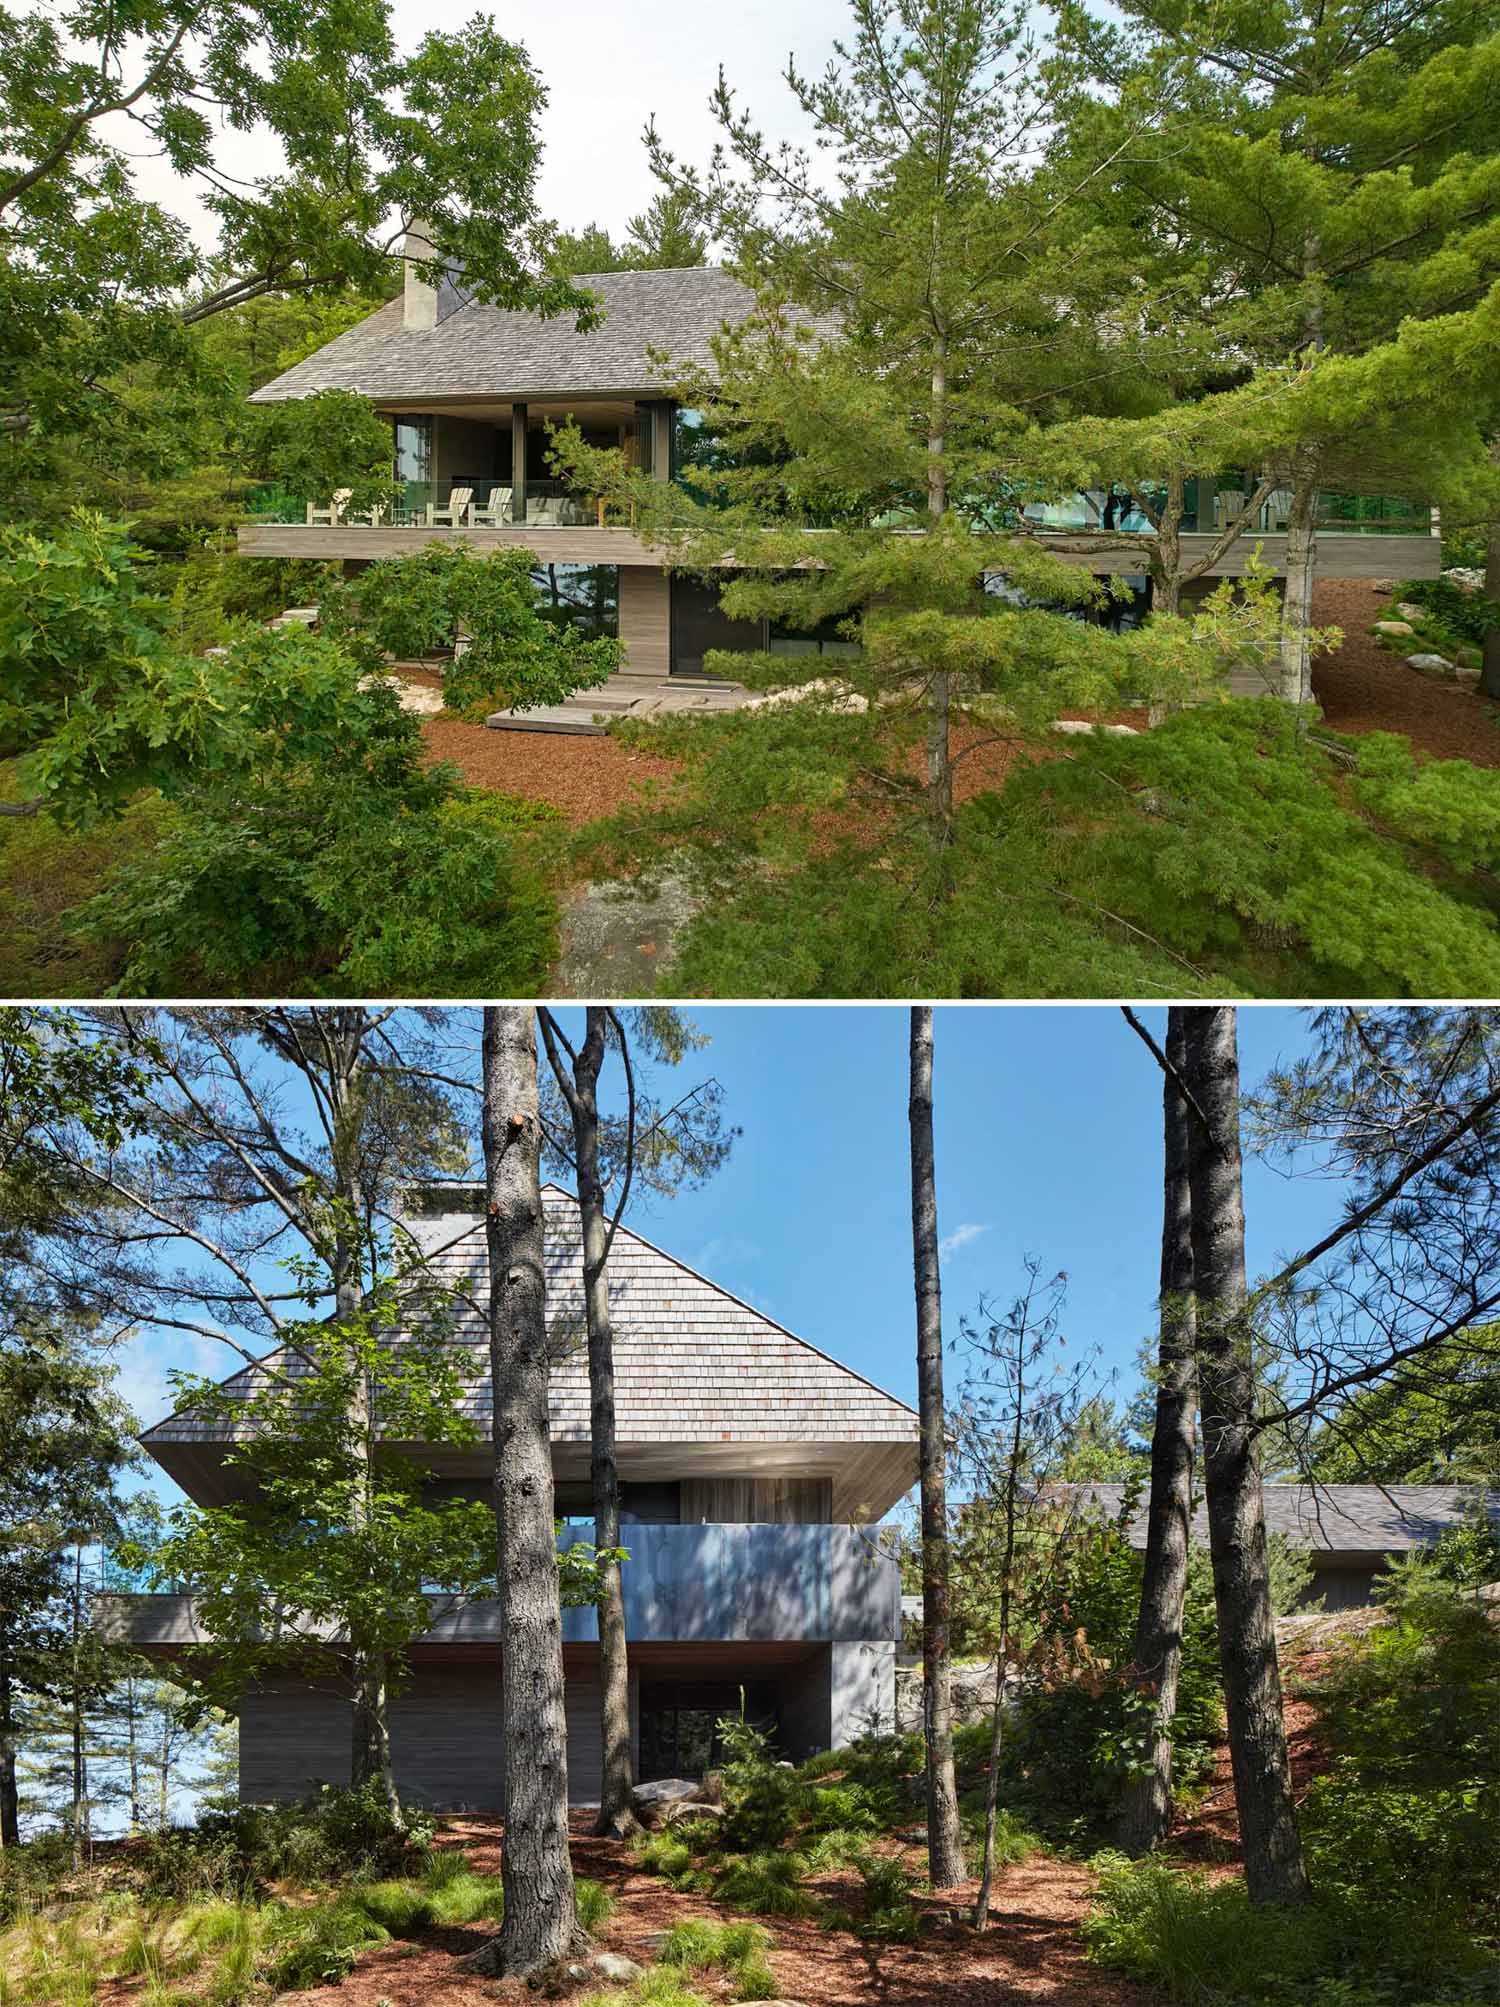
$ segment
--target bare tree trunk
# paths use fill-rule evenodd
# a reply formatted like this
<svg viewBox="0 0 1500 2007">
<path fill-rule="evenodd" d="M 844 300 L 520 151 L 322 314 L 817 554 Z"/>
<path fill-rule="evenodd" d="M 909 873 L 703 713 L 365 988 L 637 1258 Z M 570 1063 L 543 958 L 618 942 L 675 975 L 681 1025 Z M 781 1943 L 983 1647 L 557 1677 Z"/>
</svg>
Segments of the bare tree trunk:
<svg viewBox="0 0 1500 2007">
<path fill-rule="evenodd" d="M 17 1762 L 17 1742 L 14 1717 L 14 1686 L 9 1664 L 0 1660 L 0 1850 L 19 1845 Z"/>
<path fill-rule="evenodd" d="M 944 1402 L 940 1278 L 933 1136 L 933 1019 L 930 1005 L 911 1008 L 909 1113 L 920 1423 L 920 1479 L 923 1585 L 924 1716 L 929 1873 L 934 1890 L 953 1886 L 966 1878 L 954 1769 L 951 1706 L 949 1547 L 946 1504 L 946 1415 Z"/>
<path fill-rule="evenodd" d="M 1280 633 L 1280 694 L 1286 702 L 1300 705 L 1313 701 L 1308 631 L 1311 624 L 1311 602 L 1316 557 L 1317 459 L 1312 454 L 1300 453 L 1296 457 L 1286 539 L 1286 573 Z"/>
<path fill-rule="evenodd" d="M 142 1829 L 141 1781 L 140 1758 L 137 1728 L 136 1681 L 131 1675 L 126 1682 L 127 1757 L 131 1832 L 138 1832 Z"/>
<path fill-rule="evenodd" d="M 71 1829 L 72 1857 L 75 1865 L 81 1864 L 84 1854 L 87 1811 L 87 1770 L 84 1743 L 81 1660 L 82 1616 L 82 1547 L 78 1544 L 75 1548 L 75 1562 L 72 1604 L 72 1678 L 70 1690 L 71 1762 Z"/>
<path fill-rule="evenodd" d="M 557 1047 L 559 1031 L 546 1010 L 540 1015 L 548 1056 L 572 1117 L 583 1250 L 583 1272 L 591 1404 L 591 1483 L 596 1547 L 603 1552 L 620 1546 L 620 1503 L 616 1448 L 615 1379 L 607 1268 L 610 1234 L 599 1167 L 598 1082 L 607 1050 L 609 1013 L 604 1006 L 589 1006 L 586 1015 L 586 1035 L 568 1070 Z M 624 1839 L 639 1829 L 631 1801 L 634 1781 L 629 1698 L 629 1664 L 621 1570 L 618 1561 L 601 1563 L 598 1611 L 601 1671 L 602 1781 L 596 1833 Z"/>
<path fill-rule="evenodd" d="M 1484 636 L 1481 673 L 1479 691 L 1490 699 L 1500 700 L 1500 620 Z M 1500 516 L 1490 520 L 1487 533 L 1484 594 L 1492 602 L 1500 604 Z M 1491 443 L 1490 455 L 1491 463 L 1500 466 L 1500 438 Z"/>
<path fill-rule="evenodd" d="M 170 1708 L 164 1704 L 163 1708 L 157 1800 L 157 1825 L 159 1830 L 166 1831 L 169 1821 L 170 1799 L 170 1780 L 172 1753 L 172 1720 Z"/>
<path fill-rule="evenodd" d="M 333 1178 L 339 1213 L 335 1225 L 332 1259 L 336 1319 L 351 1330 L 365 1309 L 361 1252 L 365 1198 L 359 1165 L 365 1011 L 359 1006 L 334 1011 L 328 1089 L 333 1108 Z M 404 1815 L 395 1780 L 389 1733 L 387 1664 L 384 1650 L 356 1636 L 351 1637 L 353 1700 L 351 1727 L 351 1783 L 356 1789 L 374 1780 L 396 1829 L 404 1830 Z M 351 1419 L 363 1448 L 362 1483 L 352 1504 L 356 1525 L 368 1519 L 378 1419 L 373 1412 L 369 1375 L 359 1375 Z"/>
<path fill-rule="evenodd" d="M 1155 610 L 1168 615 L 1179 613 L 1182 571 L 1181 536 L 1185 483 L 1180 469 L 1173 469 L 1168 476 L 1168 494 L 1157 523 L 1157 537 L 1153 560 Z"/>
<path fill-rule="evenodd" d="M 1184 1008 L 1184 1087 L 1191 1100 L 1189 1163 L 1194 1279 L 1205 1483 L 1228 1732 L 1247 1888 L 1254 1904 L 1297 1903 L 1307 1896 L 1307 1883 L 1293 1799 L 1271 1601 L 1255 1417 L 1255 1372 L 1247 1303 L 1240 1140 L 1236 1010 L 1231 1006 Z"/>
<path fill-rule="evenodd" d="M 1191 1523 L 1196 1381 L 1188 1113 L 1178 1082 L 1169 1071 L 1163 1081 L 1164 1162 L 1158 1363 L 1146 1551 L 1132 1677 L 1155 1700 L 1147 1772 L 1127 1785 L 1119 1823 L 1119 1845 L 1132 1855 L 1150 1851 L 1162 1843 L 1170 1827 L 1174 1720 L 1180 1671 Z M 1182 1072 L 1186 1029 L 1183 1007 L 1170 1008 L 1166 1052 L 1169 1068 Z"/>
<path fill-rule="evenodd" d="M 544 1229 L 539 1168 L 540 1140 L 534 1009 L 523 1006 L 488 1006 L 484 1009 L 482 1134 L 485 1160 L 499 1613 L 503 1659 L 502 1701 L 505 1822 L 502 1863 L 504 1912 L 497 1957 L 504 1975 L 525 1977 L 555 1964 L 572 1950 L 579 1936 L 568 1842 L 566 1732 L 560 1599 L 554 1525 L 545 1311 Z"/>
</svg>

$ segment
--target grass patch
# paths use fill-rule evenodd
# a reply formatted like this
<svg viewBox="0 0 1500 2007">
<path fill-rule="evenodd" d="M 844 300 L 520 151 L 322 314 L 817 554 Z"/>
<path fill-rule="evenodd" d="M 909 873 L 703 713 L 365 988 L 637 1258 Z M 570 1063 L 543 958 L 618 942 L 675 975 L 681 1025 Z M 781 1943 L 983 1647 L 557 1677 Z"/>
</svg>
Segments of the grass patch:
<svg viewBox="0 0 1500 2007">
<path fill-rule="evenodd" d="M 659 1954 L 659 1964 L 691 1972 L 721 1971 L 729 1977 L 733 1998 L 740 2000 L 772 1999 L 776 1994 L 776 1983 L 765 1956 L 770 1941 L 768 1933 L 754 1922 L 721 1923 L 708 1919 L 687 1919 L 669 1932 Z"/>
</svg>

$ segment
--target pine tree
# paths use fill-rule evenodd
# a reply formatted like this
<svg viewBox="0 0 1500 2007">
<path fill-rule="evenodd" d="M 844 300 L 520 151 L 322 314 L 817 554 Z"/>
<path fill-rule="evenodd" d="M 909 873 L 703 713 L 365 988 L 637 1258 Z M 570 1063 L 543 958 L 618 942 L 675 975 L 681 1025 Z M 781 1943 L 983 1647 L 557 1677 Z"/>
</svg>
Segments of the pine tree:
<svg viewBox="0 0 1500 2007">
<path fill-rule="evenodd" d="M 1392 340 L 1403 321 L 1465 313 L 1475 307 L 1500 271 L 1492 219 L 1500 199 L 1500 44 L 1490 10 L 1439 0 L 1394 9 L 1362 0 L 1342 0 L 1314 11 L 1223 8 L 1197 0 L 1125 0 L 1123 26 L 1092 19 L 1082 4 L 1063 7 L 1064 42 L 1084 57 L 1096 88 L 1073 101 L 1074 139 L 1091 157 L 1126 127 L 1139 81 L 1177 65 L 1186 91 L 1169 151 L 1119 153 L 1115 172 L 1094 188 L 1133 235 L 1169 249 L 1205 282 L 1224 350 L 1273 368 L 1323 355 L 1360 356 Z M 1358 430 L 1298 440 L 1287 457 L 1287 577 L 1281 645 L 1281 693 L 1298 702 L 1310 695 L 1308 625 L 1321 489 L 1346 478 L 1366 487 L 1400 478 L 1400 464 L 1366 455 Z M 1415 451 L 1405 463 L 1424 486 L 1433 478 Z"/>
</svg>

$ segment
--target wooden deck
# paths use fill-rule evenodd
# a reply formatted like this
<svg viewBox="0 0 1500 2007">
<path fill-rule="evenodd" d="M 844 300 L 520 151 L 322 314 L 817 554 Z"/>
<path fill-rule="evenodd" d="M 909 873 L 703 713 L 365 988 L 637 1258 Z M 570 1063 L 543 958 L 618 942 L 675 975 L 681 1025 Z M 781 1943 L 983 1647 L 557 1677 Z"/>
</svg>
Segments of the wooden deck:
<svg viewBox="0 0 1500 2007">
<path fill-rule="evenodd" d="M 629 529 L 588 525 L 476 528 L 248 523 L 238 527 L 240 555 L 325 560 L 366 560 L 412 553 L 432 544 L 467 542 L 478 553 L 517 548 L 535 553 L 539 561 L 663 568 L 668 559 Z M 1441 571 L 1441 539 L 1429 534 L 1364 535 L 1350 532 L 1324 532 L 1317 543 L 1317 576 L 1327 578 L 1436 578 Z M 1239 539 L 1206 576 L 1239 577 L 1256 550 L 1273 575 L 1284 574 L 1286 535 L 1268 533 Z M 1097 573 L 1137 573 L 1141 559 L 1130 550 L 1084 554 L 1058 552 L 1059 557 Z M 1180 538 L 1185 561 L 1192 562 L 1213 540 L 1205 534 L 1187 533 Z"/>
</svg>

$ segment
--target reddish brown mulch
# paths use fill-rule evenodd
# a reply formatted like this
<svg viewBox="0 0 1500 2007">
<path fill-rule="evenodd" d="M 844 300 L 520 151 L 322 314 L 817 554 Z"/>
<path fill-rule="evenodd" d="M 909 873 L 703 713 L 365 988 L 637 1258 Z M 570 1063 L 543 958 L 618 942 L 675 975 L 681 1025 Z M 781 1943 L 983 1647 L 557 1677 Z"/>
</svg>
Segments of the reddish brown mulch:
<svg viewBox="0 0 1500 2007">
<path fill-rule="evenodd" d="M 1342 732 L 1394 731 L 1409 737 L 1417 751 L 1437 758 L 1460 758 L 1485 767 L 1500 766 L 1500 707 L 1468 690 L 1435 681 L 1408 668 L 1400 657 L 1380 647 L 1368 630 L 1376 620 L 1391 617 L 1393 601 L 1364 580 L 1324 580 L 1315 587 L 1312 610 L 1315 625 L 1340 627 L 1345 639 L 1336 651 L 1316 657 L 1313 669 L 1314 692 L 1329 725 Z"/>
<path fill-rule="evenodd" d="M 1391 601 L 1363 580 L 1329 580 L 1318 583 L 1313 600 L 1314 622 L 1343 630 L 1342 646 L 1314 660 L 1314 688 L 1329 724 L 1341 732 L 1396 731 L 1408 736 L 1420 753 L 1500 768 L 1500 708 L 1468 691 L 1422 677 L 1377 645 L 1367 629 L 1390 611 Z M 452 761 L 472 785 L 550 801 L 574 828 L 623 807 L 643 784 L 668 785 L 681 770 L 678 761 L 627 748 L 609 737 L 518 731 L 493 731 L 483 725 L 445 718 L 423 718 L 421 727 L 432 756 Z M 983 728 L 959 723 L 954 732 L 956 798 L 961 801 L 999 786 L 1019 753 L 1015 744 L 990 737 Z M 1124 709 L 1105 720 L 1145 729 L 1145 712 Z M 438 672 L 403 666 L 402 676 L 441 687 Z M 910 764 L 914 777 L 920 773 L 921 752 L 915 749 Z M 875 809 L 872 831 L 885 819 Z"/>
<path fill-rule="evenodd" d="M 434 758 L 452 761 L 472 786 L 552 802 L 574 828 L 623 806 L 641 782 L 668 782 L 678 771 L 678 762 L 627 749 L 610 738 L 573 734 L 492 730 L 483 725 L 444 718 L 423 718 L 422 733 Z"/>
<path fill-rule="evenodd" d="M 811 1920 L 762 1919 L 774 1940 L 768 1959 L 783 1997 L 812 2007 L 935 2007 L 1002 2007 L 1002 2003 L 1032 2001 L 1051 2007 L 1147 2007 L 1154 1995 L 1086 1963 L 1076 1932 L 1093 1880 L 1081 1865 L 1040 1856 L 1000 1873 L 990 1929 L 982 1939 L 946 1921 L 953 1905 L 974 1893 L 972 1887 L 927 1908 L 942 1920 L 927 1928 L 915 1946 L 867 1946 L 848 1932 L 822 1930 Z M 425 1941 L 415 1952 L 395 1943 L 362 1953 L 354 1973 L 340 1985 L 299 1994 L 303 2007 L 372 2007 L 383 1998 L 396 2007 L 492 2007 L 497 1999 L 537 1997 L 460 1971 L 457 1959 L 493 1934 L 487 1925 Z M 734 1915 L 701 1897 L 678 1894 L 659 1879 L 636 1871 L 624 1846 L 588 1836 L 586 1816 L 577 1816 L 573 1852 L 575 1871 L 605 1884 L 617 1901 L 615 1915 L 599 1934 L 598 1945 L 648 1964 L 654 1954 L 651 1938 L 687 1917 Z M 492 1819 L 445 1820 L 441 1843 L 461 1846 L 477 1868 L 498 1873 L 499 1825 Z M 718 1991 L 714 1975 L 700 1975 L 693 1983 L 710 1999 Z"/>
<path fill-rule="evenodd" d="M 1172 1855 L 1196 1864 L 1236 1870 L 1241 1859 L 1236 1804 L 1227 1744 L 1217 1750 L 1214 1775 L 1205 1798 L 1175 1830 L 1171 1842 Z M 1317 1711 L 1308 1701 L 1288 1696 L 1283 1706 L 1294 1796 L 1299 1803 L 1309 1784 L 1328 1767 L 1329 1757 L 1319 1738 Z"/>
</svg>

